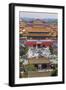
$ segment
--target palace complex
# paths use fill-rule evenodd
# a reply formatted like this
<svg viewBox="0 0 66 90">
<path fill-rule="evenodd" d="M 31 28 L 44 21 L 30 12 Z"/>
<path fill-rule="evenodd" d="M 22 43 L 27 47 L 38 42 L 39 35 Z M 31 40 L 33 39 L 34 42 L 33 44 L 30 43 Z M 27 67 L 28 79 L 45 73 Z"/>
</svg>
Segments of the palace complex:
<svg viewBox="0 0 66 90">
<path fill-rule="evenodd" d="M 38 72 L 38 70 L 44 72 L 41 70 L 49 69 L 47 70 L 51 69 L 52 71 L 51 67 L 52 63 L 54 66 L 55 62 L 54 64 L 50 59 L 51 55 L 50 47 L 51 48 L 52 46 L 57 53 L 57 44 L 58 32 L 58 28 L 56 24 L 48 24 L 47 22 L 39 20 L 38 18 L 37 20 L 30 22 L 28 22 L 28 23 L 24 21 L 20 21 L 19 24 L 19 28 L 20 40 L 20 44 L 23 44 L 29 48 L 28 52 L 27 53 L 28 64 L 24 64 L 26 65 L 30 64 L 34 65 L 37 69 Z M 39 76 L 49 76 L 51 74 L 47 74 L 45 75 L 46 71 L 45 71 L 44 75 L 43 73 Z M 36 76 L 35 73 L 34 71 L 34 76 Z M 29 75 L 28 75 L 28 76 L 32 77 Z"/>
</svg>

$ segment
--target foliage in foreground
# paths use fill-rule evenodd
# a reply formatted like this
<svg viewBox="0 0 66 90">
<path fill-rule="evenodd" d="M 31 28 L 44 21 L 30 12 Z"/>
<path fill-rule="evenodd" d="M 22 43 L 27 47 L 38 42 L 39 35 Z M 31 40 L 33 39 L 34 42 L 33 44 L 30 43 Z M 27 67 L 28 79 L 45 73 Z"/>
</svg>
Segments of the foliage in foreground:
<svg viewBox="0 0 66 90">
<path fill-rule="evenodd" d="M 52 76 L 57 76 L 58 74 L 58 70 L 56 69 L 58 68 L 54 69 L 51 75 Z"/>
<path fill-rule="evenodd" d="M 24 67 L 25 71 L 25 72 L 32 71 L 36 71 L 38 69 L 34 66 L 35 65 L 29 64 Z"/>
</svg>

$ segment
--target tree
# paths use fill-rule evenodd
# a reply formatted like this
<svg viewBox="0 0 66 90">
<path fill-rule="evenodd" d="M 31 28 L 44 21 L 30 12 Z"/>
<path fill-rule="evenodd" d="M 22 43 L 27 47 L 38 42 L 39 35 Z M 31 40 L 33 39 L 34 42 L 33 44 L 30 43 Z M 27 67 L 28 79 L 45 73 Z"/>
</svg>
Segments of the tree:
<svg viewBox="0 0 66 90">
<path fill-rule="evenodd" d="M 24 65 L 25 72 L 32 71 L 36 71 L 37 69 L 33 64 L 29 64 L 25 66 Z"/>
<path fill-rule="evenodd" d="M 58 68 L 54 69 L 51 75 L 52 76 L 57 76 L 58 74 L 58 70 L 56 69 Z"/>
<path fill-rule="evenodd" d="M 51 53 L 52 55 L 53 53 L 53 47 L 50 46 L 49 49 Z"/>
<path fill-rule="evenodd" d="M 28 51 L 28 47 L 27 46 L 25 47 L 20 46 L 20 56 L 21 56 L 25 55 Z"/>
</svg>

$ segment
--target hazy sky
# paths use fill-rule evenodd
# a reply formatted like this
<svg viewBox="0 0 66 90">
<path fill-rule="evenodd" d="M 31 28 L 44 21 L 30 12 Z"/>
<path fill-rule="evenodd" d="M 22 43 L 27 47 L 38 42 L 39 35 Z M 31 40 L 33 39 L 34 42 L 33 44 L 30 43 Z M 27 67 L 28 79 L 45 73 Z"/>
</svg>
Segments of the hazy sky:
<svg viewBox="0 0 66 90">
<path fill-rule="evenodd" d="M 27 17 L 28 18 L 32 18 L 45 19 L 49 19 L 47 18 L 53 19 L 57 19 L 58 18 L 58 14 L 56 13 L 51 13 L 39 12 L 38 13 L 34 12 L 28 12 L 20 11 L 19 13 L 19 17 L 22 18 Z"/>
</svg>

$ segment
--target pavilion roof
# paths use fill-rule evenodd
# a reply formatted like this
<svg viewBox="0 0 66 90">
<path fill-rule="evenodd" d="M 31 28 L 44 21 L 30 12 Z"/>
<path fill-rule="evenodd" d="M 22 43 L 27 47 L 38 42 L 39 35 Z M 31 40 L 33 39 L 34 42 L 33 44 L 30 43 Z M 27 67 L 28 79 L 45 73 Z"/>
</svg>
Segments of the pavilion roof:
<svg viewBox="0 0 66 90">
<path fill-rule="evenodd" d="M 38 58 L 34 57 L 35 58 L 29 58 L 29 60 L 28 60 L 30 64 L 46 64 L 50 63 L 49 59 L 45 57 Z"/>
</svg>

